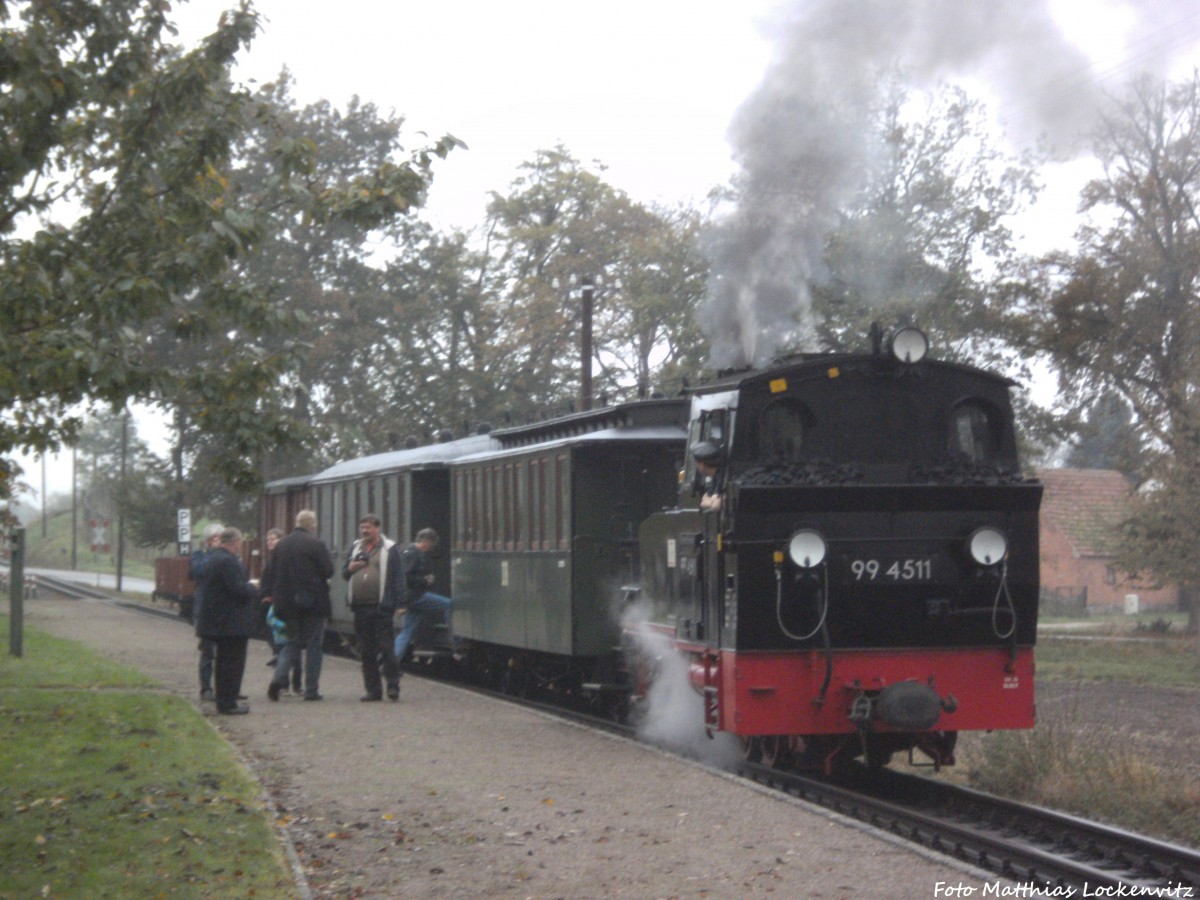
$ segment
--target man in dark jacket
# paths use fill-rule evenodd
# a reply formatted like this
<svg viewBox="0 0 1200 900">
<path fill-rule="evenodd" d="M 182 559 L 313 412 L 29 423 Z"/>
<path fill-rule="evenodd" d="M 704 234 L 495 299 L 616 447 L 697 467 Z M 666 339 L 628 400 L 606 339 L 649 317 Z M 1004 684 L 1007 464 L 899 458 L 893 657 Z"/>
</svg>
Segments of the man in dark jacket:
<svg viewBox="0 0 1200 900">
<path fill-rule="evenodd" d="M 273 701 L 278 700 L 280 693 L 287 685 L 287 677 L 295 659 L 303 650 L 304 660 L 305 701 L 322 700 L 319 688 L 325 625 L 332 613 L 329 590 L 329 580 L 334 572 L 334 566 L 328 547 L 315 536 L 317 524 L 316 514 L 311 510 L 302 510 L 297 515 L 294 530 L 279 541 L 274 552 L 272 595 L 276 615 L 286 624 L 287 641 L 280 653 L 268 691 L 268 697 Z"/>
<path fill-rule="evenodd" d="M 221 715 L 243 714 L 250 711 L 237 703 L 245 668 L 248 640 L 257 628 L 258 590 L 248 579 L 241 558 L 242 534 L 237 528 L 227 528 L 221 533 L 218 546 L 204 563 L 204 598 L 199 610 L 196 628 L 199 635 L 210 640 L 215 648 L 214 677 L 217 710 Z"/>
<path fill-rule="evenodd" d="M 225 526 L 213 522 L 205 529 L 203 545 L 192 553 L 189 562 L 189 577 L 194 584 L 192 604 L 192 621 L 198 625 L 200 618 L 203 601 L 205 564 L 218 547 Z M 215 646 L 211 640 L 201 635 L 197 627 L 197 635 L 199 639 L 199 665 L 198 670 L 201 700 L 210 700 L 214 699 L 213 684 L 213 673 L 215 654 Z"/>
<path fill-rule="evenodd" d="M 392 568 L 388 593 L 396 598 L 395 603 L 399 611 L 404 611 L 403 625 L 395 640 L 394 655 L 397 666 L 402 664 L 409 645 L 427 612 L 443 615 L 446 625 L 450 625 L 452 599 L 430 591 L 435 579 L 430 554 L 439 542 L 437 531 L 427 527 L 417 533 L 416 540 L 402 553 L 400 566 Z"/>
</svg>

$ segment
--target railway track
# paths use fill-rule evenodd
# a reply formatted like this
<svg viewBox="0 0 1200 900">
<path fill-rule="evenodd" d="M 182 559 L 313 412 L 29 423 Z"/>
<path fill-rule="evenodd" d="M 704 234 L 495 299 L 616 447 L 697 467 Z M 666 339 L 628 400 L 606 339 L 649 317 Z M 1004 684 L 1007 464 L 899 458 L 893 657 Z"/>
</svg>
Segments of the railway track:
<svg viewBox="0 0 1200 900">
<path fill-rule="evenodd" d="M 182 621 L 176 610 L 153 606 L 112 596 L 112 592 L 88 587 L 77 582 L 58 578 L 41 573 L 31 577 L 39 589 L 45 589 L 69 598 L 94 600 L 145 614 Z"/>
<path fill-rule="evenodd" d="M 831 780 L 747 763 L 740 765 L 738 773 L 764 786 L 891 833 L 904 840 L 941 853 L 1016 883 L 1026 896 L 1138 897 L 1196 897 L 1200 888 L 1200 852 L 1074 816 L 1024 804 L 950 784 L 890 770 L 856 771 Z M 38 585 L 65 596 L 106 602 L 138 613 L 180 620 L 175 612 L 113 597 L 109 593 L 39 574 Z M 575 711 L 564 711 L 547 703 L 479 689 L 506 701 L 521 703 L 608 731 L 632 736 L 634 729 Z"/>
<path fill-rule="evenodd" d="M 741 774 L 763 784 L 845 815 L 1031 888 L 1034 896 L 1075 896 L 1071 890 L 1093 897 L 1143 896 L 1192 897 L 1200 886 L 1200 852 L 1070 815 L 891 770 L 863 771 L 831 780 L 789 773 L 749 763 L 742 765 Z"/>
</svg>

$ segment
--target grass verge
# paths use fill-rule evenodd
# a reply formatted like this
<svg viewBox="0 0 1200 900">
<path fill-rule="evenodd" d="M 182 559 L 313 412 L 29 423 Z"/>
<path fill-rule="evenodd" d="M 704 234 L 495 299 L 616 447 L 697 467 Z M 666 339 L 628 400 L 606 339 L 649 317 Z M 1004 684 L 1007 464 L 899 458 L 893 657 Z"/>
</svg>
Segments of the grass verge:
<svg viewBox="0 0 1200 900">
<path fill-rule="evenodd" d="M 1040 636 L 1035 650 L 1037 677 L 1064 681 L 1115 681 L 1169 688 L 1200 690 L 1200 645 L 1195 641 L 1145 639 L 1136 641 L 1106 640 L 1077 640 L 1068 638 Z"/>
<path fill-rule="evenodd" d="M 152 682 L 134 670 L 117 665 L 75 644 L 26 628 L 23 658 L 0 657 L 0 858 L 6 860 L 0 874 L 1 898 L 110 896 L 165 897 L 291 897 L 297 894 L 257 786 L 220 735 L 184 699 L 156 692 Z M 0 616 L 0 634 L 7 630 L 7 618 Z"/>
<path fill-rule="evenodd" d="M 1111 740 L 1096 732 L 1074 706 L 1046 710 L 1039 707 L 1037 725 L 1033 730 L 962 734 L 957 751 L 960 763 L 952 777 L 983 791 L 1111 823 L 1121 828 L 1200 848 L 1200 782 L 1183 771 L 1168 772 L 1139 754 L 1138 747 L 1123 740 Z M 1200 704 L 1200 647 L 1195 640 L 1074 640 L 1040 636 L 1036 650 L 1038 679 L 1079 683 L 1079 691 L 1086 691 L 1089 682 L 1118 682 L 1197 691 L 1196 702 Z"/>
<path fill-rule="evenodd" d="M 1193 847 L 1200 847 L 1200 783 L 1169 773 L 1138 756 L 1135 748 L 1097 740 L 1071 712 L 1058 712 L 1041 719 L 1034 730 L 965 734 L 959 748 L 960 763 L 971 786 L 989 793 L 1109 823 L 1124 829 Z"/>
</svg>

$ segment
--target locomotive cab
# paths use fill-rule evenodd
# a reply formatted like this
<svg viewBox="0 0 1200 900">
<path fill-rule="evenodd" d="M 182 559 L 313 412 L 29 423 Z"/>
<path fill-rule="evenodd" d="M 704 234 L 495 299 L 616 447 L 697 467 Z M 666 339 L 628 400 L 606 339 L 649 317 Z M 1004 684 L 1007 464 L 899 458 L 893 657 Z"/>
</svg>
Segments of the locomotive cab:
<svg viewBox="0 0 1200 900">
<path fill-rule="evenodd" d="M 711 475 L 692 457 L 681 481 L 679 508 L 650 518 L 641 530 L 645 593 L 655 602 L 656 619 L 691 659 L 693 684 L 704 693 L 707 725 L 739 735 L 749 753 L 776 763 L 801 757 L 828 768 L 837 757 L 863 754 L 871 764 L 885 762 L 895 750 L 922 748 L 936 765 L 952 763 L 956 731 L 1033 726 L 1033 649 L 1037 619 L 1039 485 L 1021 475 L 1007 379 L 968 366 L 930 360 L 922 333 L 903 328 L 865 354 L 809 354 L 786 359 L 767 371 L 742 371 L 693 393 L 689 445 L 719 450 L 719 469 Z M 705 511 L 703 497 L 714 490 L 722 495 L 718 510 Z"/>
</svg>

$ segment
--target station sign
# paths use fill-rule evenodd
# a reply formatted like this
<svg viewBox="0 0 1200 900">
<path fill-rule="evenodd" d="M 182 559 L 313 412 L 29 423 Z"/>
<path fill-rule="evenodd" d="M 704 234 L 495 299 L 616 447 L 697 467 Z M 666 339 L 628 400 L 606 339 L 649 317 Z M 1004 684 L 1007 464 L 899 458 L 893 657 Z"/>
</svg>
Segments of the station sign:
<svg viewBox="0 0 1200 900">
<path fill-rule="evenodd" d="M 178 552 L 178 556 L 186 556 L 191 554 L 191 513 L 190 509 L 179 509 L 177 512 L 177 530 Z"/>
</svg>

